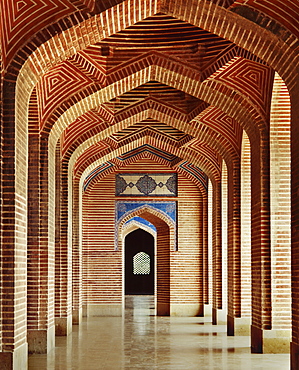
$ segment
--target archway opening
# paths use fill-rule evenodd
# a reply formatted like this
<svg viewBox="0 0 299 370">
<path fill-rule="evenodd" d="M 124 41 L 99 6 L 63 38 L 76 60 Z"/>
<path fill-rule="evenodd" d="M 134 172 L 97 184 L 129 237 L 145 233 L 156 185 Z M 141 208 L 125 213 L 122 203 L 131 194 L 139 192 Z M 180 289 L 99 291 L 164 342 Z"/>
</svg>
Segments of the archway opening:
<svg viewBox="0 0 299 370">
<path fill-rule="evenodd" d="M 141 229 L 137 229 L 128 234 L 125 239 L 125 295 L 153 295 L 155 290 L 155 247 L 154 249 L 155 242 L 154 237 L 149 233 Z"/>
</svg>

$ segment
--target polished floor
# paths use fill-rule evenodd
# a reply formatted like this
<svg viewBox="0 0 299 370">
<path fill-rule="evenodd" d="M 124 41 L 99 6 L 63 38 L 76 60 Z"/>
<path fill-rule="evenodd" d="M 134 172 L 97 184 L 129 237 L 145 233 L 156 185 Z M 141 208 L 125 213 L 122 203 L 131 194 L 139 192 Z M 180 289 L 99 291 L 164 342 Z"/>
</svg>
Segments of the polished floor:
<svg viewBox="0 0 299 370">
<path fill-rule="evenodd" d="M 250 337 L 227 337 L 226 332 L 226 327 L 221 325 L 214 326 L 209 322 L 209 318 L 192 317 L 154 317 L 154 304 L 152 296 L 127 296 L 126 301 L 125 317 L 96 317 L 84 319 L 82 325 L 73 327 L 73 333 L 67 337 L 56 337 L 56 348 L 47 355 L 30 355 L 29 360 L 29 370 L 101 370 L 135 369 L 150 370 L 154 369 L 165 370 L 244 370 L 263 369 L 280 370 L 289 369 L 289 355 L 263 355 L 250 353 Z"/>
</svg>

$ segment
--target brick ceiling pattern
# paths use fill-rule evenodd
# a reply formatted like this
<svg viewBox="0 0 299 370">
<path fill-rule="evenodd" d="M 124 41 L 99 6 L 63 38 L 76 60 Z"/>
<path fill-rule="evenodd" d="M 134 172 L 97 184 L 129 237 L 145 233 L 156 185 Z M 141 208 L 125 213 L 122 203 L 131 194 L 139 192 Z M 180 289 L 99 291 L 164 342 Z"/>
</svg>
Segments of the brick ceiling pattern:
<svg viewBox="0 0 299 370">
<path fill-rule="evenodd" d="M 293 33 L 298 37 L 299 35 L 299 0 L 293 0 L 289 1 L 285 0 L 276 0 L 271 2 L 263 0 L 235 0 L 232 4 L 230 8 L 233 11 L 248 17 L 253 17 L 255 13 L 261 13 L 260 17 L 265 16 L 275 20 L 280 24 Z"/>
<path fill-rule="evenodd" d="M 49 132 L 57 120 L 66 112 L 74 107 L 79 107 L 98 93 L 102 93 L 101 101 L 68 121 L 60 139 L 63 160 L 69 160 L 74 153 L 79 153 L 74 167 L 75 174 L 82 173 L 94 163 L 99 163 L 99 168 L 106 163 L 109 156 L 120 159 L 132 142 L 155 147 L 158 152 L 174 156 L 173 164 L 185 163 L 208 170 L 210 174 L 219 174 L 222 159 L 233 162 L 239 158 L 242 138 L 242 124 L 221 109 L 220 99 L 233 100 L 251 114 L 259 125 L 269 119 L 271 90 L 274 72 L 268 65 L 250 52 L 215 34 L 159 11 L 148 16 L 145 8 L 138 21 L 123 19 L 136 16 L 130 11 L 130 0 L 24 0 L 20 1 L 4 0 L 0 2 L 1 18 L 1 55 L 4 69 L 14 64 L 22 53 L 29 55 L 43 43 L 67 29 L 74 28 L 78 37 L 78 48 L 69 54 L 68 58 L 48 68 L 38 81 L 35 92 L 38 99 L 31 99 L 31 109 L 37 109 L 41 131 Z M 284 28 L 298 36 L 299 1 L 231 0 L 202 0 L 203 4 L 214 4 L 210 8 L 235 13 L 248 19 L 258 15 L 274 22 L 278 29 Z M 92 43 L 94 35 L 91 27 L 89 34 L 81 34 L 80 23 L 102 16 L 109 20 L 106 30 L 102 30 L 103 38 Z M 119 15 L 121 3 L 126 3 L 126 15 Z M 79 47 L 81 39 L 89 39 L 87 48 Z M 138 73 L 154 77 L 138 81 Z M 155 9 L 155 2 L 147 0 L 148 6 Z M 114 23 L 118 33 L 112 30 Z M 134 145 L 131 150 L 139 150 Z"/>
</svg>

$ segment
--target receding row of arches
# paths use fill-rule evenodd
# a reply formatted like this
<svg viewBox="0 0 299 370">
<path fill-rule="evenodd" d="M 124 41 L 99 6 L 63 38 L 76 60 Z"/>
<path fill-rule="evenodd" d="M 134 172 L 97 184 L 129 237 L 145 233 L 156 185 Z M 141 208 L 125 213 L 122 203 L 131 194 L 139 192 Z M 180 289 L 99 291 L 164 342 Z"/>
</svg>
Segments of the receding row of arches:
<svg viewBox="0 0 299 370">
<path fill-rule="evenodd" d="M 279 26 L 280 36 L 260 24 L 252 21 L 228 9 L 233 2 L 185 2 L 135 1 L 125 0 L 99 14 L 77 12 L 73 19 L 61 20 L 49 33 L 46 23 L 37 43 L 32 31 L 31 47 L 13 46 L 14 34 L 5 41 L 11 49 L 0 53 L 3 76 L 3 97 L 1 140 L 1 240 L 5 245 L 1 258 L 1 307 L 0 356 L 19 352 L 26 358 L 28 343 L 30 352 L 48 351 L 54 344 L 54 334 L 67 335 L 83 316 L 122 314 L 124 293 L 134 293 L 137 276 L 151 279 L 151 289 L 156 297 L 156 313 L 160 315 L 205 315 L 210 309 L 212 323 L 226 322 L 228 335 L 251 334 L 253 352 L 271 352 L 278 342 L 283 350 L 289 345 L 291 330 L 291 300 L 293 296 L 293 324 L 294 358 L 298 358 L 297 288 L 295 276 L 291 287 L 291 251 L 293 255 L 293 277 L 297 270 L 297 158 L 296 154 L 297 116 L 293 113 L 292 137 L 293 201 L 293 245 L 291 249 L 290 131 L 290 97 L 285 82 L 273 70 L 279 70 L 296 98 L 296 69 L 289 61 L 296 56 L 293 35 Z M 117 224 L 115 217 L 116 203 L 121 200 L 114 194 L 115 176 L 120 170 L 145 171 L 177 173 L 179 178 L 176 225 L 146 205 Z M 155 24 L 177 25 L 201 33 L 230 45 L 227 55 L 221 48 L 213 65 L 202 72 L 205 48 L 192 45 L 197 67 L 188 66 L 176 50 L 172 56 L 165 36 L 162 40 L 161 51 L 144 52 L 148 47 L 146 39 L 131 60 L 123 52 L 138 39 L 133 31 L 149 21 Z M 154 242 L 154 251 L 124 246 L 124 240 L 136 239 L 141 230 Z M 156 94 L 163 89 L 190 106 L 182 112 Z M 201 168 L 209 178 L 208 186 L 196 177 L 189 165 Z M 141 217 L 155 226 L 156 231 L 132 221 L 132 217 Z M 143 101 L 134 100 L 127 111 L 124 107 L 131 94 L 141 94 Z M 18 19 L 24 10 L 24 2 L 19 2 L 14 9 Z M 90 48 L 99 52 L 97 62 L 90 61 Z M 119 34 L 128 43 L 115 50 Z M 188 109 L 196 103 L 197 107 L 191 122 Z M 268 111 L 272 76 L 274 80 L 271 107 Z M 145 120 L 148 128 L 140 130 L 140 121 Z M 138 150 L 134 167 L 131 153 Z M 296 112 L 297 102 L 293 98 L 292 110 Z M 150 91 L 146 97 L 139 92 L 143 89 Z M 180 30 L 168 35 L 176 38 Z M 114 62 L 110 72 L 105 67 Z M 219 33 L 228 39 L 217 39 Z M 229 85 L 239 77 L 238 84 Z M 133 34 L 127 41 L 126 32 Z"/>
</svg>

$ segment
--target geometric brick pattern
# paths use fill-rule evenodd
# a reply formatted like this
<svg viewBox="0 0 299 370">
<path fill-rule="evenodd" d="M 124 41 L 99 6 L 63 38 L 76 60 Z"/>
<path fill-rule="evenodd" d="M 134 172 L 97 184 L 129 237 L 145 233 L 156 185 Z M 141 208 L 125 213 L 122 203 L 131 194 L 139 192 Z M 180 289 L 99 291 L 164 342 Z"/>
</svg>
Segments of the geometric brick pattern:
<svg viewBox="0 0 299 370">
<path fill-rule="evenodd" d="M 100 190 L 107 190 L 109 222 L 113 219 L 115 173 L 125 172 L 128 167 L 132 173 L 177 172 L 184 186 L 179 189 L 181 205 L 194 213 L 193 227 L 203 231 L 192 236 L 199 250 L 186 245 L 197 258 L 189 261 L 188 252 L 184 254 L 186 266 L 193 266 L 192 292 L 208 291 L 207 273 L 207 218 L 207 181 L 211 180 L 214 188 L 211 241 L 213 258 L 208 263 L 215 263 L 212 294 L 214 310 L 221 307 L 221 227 L 221 198 L 220 186 L 223 173 L 222 161 L 227 163 L 228 233 L 230 315 L 240 316 L 240 293 L 238 289 L 240 274 L 240 211 L 240 166 L 242 138 L 245 129 L 250 141 L 252 168 L 252 214 L 251 244 L 254 294 L 252 302 L 252 323 L 257 333 L 270 329 L 273 323 L 276 328 L 287 327 L 289 318 L 282 319 L 274 312 L 280 304 L 278 292 L 271 307 L 270 175 L 269 144 L 270 110 L 274 71 L 278 71 L 289 88 L 290 101 L 279 98 L 288 115 L 292 101 L 292 233 L 293 313 L 293 342 L 295 358 L 299 352 L 298 236 L 297 231 L 299 208 L 298 194 L 299 182 L 298 66 L 299 0 L 272 1 L 258 0 L 185 0 L 111 0 L 107 1 L 85 0 L 2 0 L 0 4 L 1 76 L 0 118 L 1 122 L 0 154 L 1 166 L 1 245 L 5 246 L 0 256 L 8 267 L 1 272 L 0 301 L 5 301 L 5 309 L 0 311 L 0 351 L 13 351 L 26 342 L 26 283 L 37 295 L 30 297 L 30 304 L 39 312 L 31 313 L 32 317 L 50 317 L 49 322 L 41 321 L 44 329 L 53 324 L 52 299 L 56 293 L 57 299 L 56 316 L 69 315 L 72 305 L 82 308 L 82 296 L 91 292 L 87 286 L 85 293 L 79 285 L 81 270 L 79 210 L 80 181 L 84 182 L 85 207 L 97 213 L 98 195 L 102 205 L 107 201 Z M 50 303 L 46 308 L 36 303 L 36 296 L 46 293 L 35 289 L 39 275 L 49 278 Z M 32 262 L 28 281 L 26 265 L 27 253 L 44 246 L 49 249 L 49 257 L 39 254 L 41 270 L 34 274 L 34 255 L 30 256 Z M 121 267 L 121 257 L 114 255 L 116 263 L 110 261 L 106 252 L 114 241 L 104 224 L 101 232 L 105 245 L 101 256 L 112 267 Z M 162 231 L 159 241 L 163 247 L 161 259 L 165 265 L 169 262 L 170 233 Z M 71 246 L 73 250 L 76 300 L 71 303 L 71 274 L 66 268 L 71 259 Z M 166 289 L 166 297 L 178 303 L 184 301 L 184 287 L 176 287 L 172 293 Z M 47 270 L 53 263 L 56 245 L 56 292 L 53 277 Z M 163 229 L 158 216 L 144 210 L 145 215 Z M 118 280 L 115 284 L 117 301 L 121 294 L 121 286 Z M 205 275 L 204 286 L 198 286 L 199 272 Z M 199 206 L 196 210 L 189 198 L 193 193 Z M 187 224 L 187 215 L 181 212 L 179 223 Z M 259 350 L 257 335 L 253 339 L 255 352 Z M 40 237 L 38 247 L 34 245 L 34 236 Z M 38 319 L 29 324 L 38 329 Z M 28 121 L 30 140 L 28 161 Z M 104 293 L 104 301 L 109 302 L 109 294 Z M 138 168 L 138 162 L 151 168 Z M 36 193 L 38 211 L 34 213 Z M 176 270 L 173 275 L 179 278 L 180 271 Z M 106 215 L 97 215 L 102 222 Z M 106 274 L 108 266 L 101 266 Z M 172 260 L 179 265 L 176 255 Z M 73 207 L 67 207 L 70 199 Z"/>
<path fill-rule="evenodd" d="M 55 17 L 58 18 L 67 16 L 77 9 L 67 0 L 51 0 L 47 1 L 37 0 L 16 0 L 18 1 L 3 0 L 0 4 L 1 13 L 2 15 L 0 25 L 1 23 L 1 37 L 3 56 L 4 60 L 12 56 L 16 50 L 26 42 L 30 36 L 44 27 Z"/>
<path fill-rule="evenodd" d="M 64 62 L 51 70 L 49 73 L 44 76 L 40 85 L 39 103 L 40 115 L 40 124 L 42 129 L 43 124 L 46 120 L 54 106 L 60 103 L 65 100 L 66 96 L 71 97 L 71 95 L 77 92 L 85 86 L 93 82 L 93 81 L 81 72 L 68 62 Z"/>
<path fill-rule="evenodd" d="M 107 170 L 109 170 L 109 173 L 116 171 L 126 166 L 133 161 L 139 159 L 141 154 L 143 155 L 150 155 L 154 160 L 159 159 L 163 164 L 171 167 L 176 169 L 190 179 L 196 184 L 202 188 L 207 190 L 207 184 L 208 178 L 204 172 L 199 168 L 186 161 L 182 161 L 174 156 L 150 146 L 147 145 L 125 154 L 115 159 L 102 164 L 97 167 L 89 173 L 86 177 L 84 181 L 83 188 L 85 192 L 87 188 L 97 177 L 97 181 L 98 181 L 107 174 Z"/>
<path fill-rule="evenodd" d="M 269 109 L 269 102 L 273 76 L 273 73 L 270 68 L 261 64 L 241 58 L 236 57 L 231 61 L 229 62 L 208 78 L 208 80 L 213 79 L 223 82 L 225 85 L 229 86 L 243 94 L 251 98 L 255 105 L 259 106 L 260 110 L 266 114 Z"/>
<path fill-rule="evenodd" d="M 246 16 L 246 14 L 250 15 L 250 13 L 254 12 L 258 13 L 265 14 L 270 18 L 281 24 L 287 29 L 293 33 L 298 37 L 299 33 L 299 23 L 298 19 L 299 11 L 299 4 L 297 0 L 288 2 L 287 6 L 285 2 L 281 1 L 269 2 L 265 3 L 264 1 L 260 0 L 236 0 L 232 5 L 231 9 L 236 12 L 240 13 L 242 15 Z"/>
</svg>

